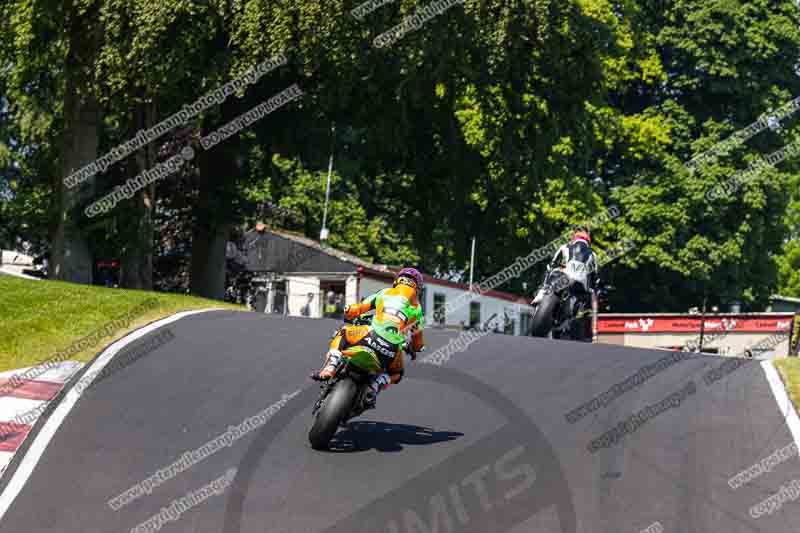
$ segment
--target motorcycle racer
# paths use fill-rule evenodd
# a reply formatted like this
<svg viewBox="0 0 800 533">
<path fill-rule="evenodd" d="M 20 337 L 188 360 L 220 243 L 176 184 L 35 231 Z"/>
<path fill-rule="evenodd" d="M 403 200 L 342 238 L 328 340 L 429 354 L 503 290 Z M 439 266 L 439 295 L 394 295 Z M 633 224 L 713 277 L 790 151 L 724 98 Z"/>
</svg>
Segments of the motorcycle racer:
<svg viewBox="0 0 800 533">
<path fill-rule="evenodd" d="M 569 280 L 570 289 L 575 297 L 571 299 L 571 307 L 568 311 L 568 315 L 574 319 L 579 319 L 583 316 L 576 316 L 575 312 L 579 307 L 585 310 L 591 309 L 592 298 L 596 293 L 600 282 L 598 273 L 596 256 L 591 246 L 591 239 L 588 229 L 578 228 L 574 233 L 570 243 L 562 246 L 557 250 L 548 267 L 548 271 L 558 268 Z M 535 305 L 539 304 L 544 296 L 544 291 L 540 291 L 531 303 Z"/>
<path fill-rule="evenodd" d="M 378 393 L 393 384 L 399 383 L 404 373 L 404 357 L 403 348 L 409 348 L 407 336 L 411 336 L 410 352 L 412 359 L 416 357 L 416 353 L 424 350 L 424 343 L 421 329 L 424 322 L 421 306 L 418 299 L 424 285 L 422 273 L 413 268 L 403 268 L 397 275 L 391 288 L 382 290 L 369 296 L 359 303 L 346 306 L 344 311 L 345 319 L 352 320 L 375 309 L 375 313 L 369 326 L 360 326 L 348 325 L 337 331 L 332 338 L 323 368 L 318 373 L 311 375 L 312 379 L 322 380 L 331 379 L 342 356 L 342 351 L 356 345 L 366 346 L 391 360 L 384 373 L 374 376 L 370 384 L 370 393 L 366 401 L 368 408 L 374 408 Z"/>
<path fill-rule="evenodd" d="M 577 229 L 574 234 L 571 241 L 568 245 L 564 245 L 557 250 L 550 264 L 553 267 L 562 268 L 567 275 L 572 281 L 581 285 L 586 293 L 590 293 L 596 289 L 599 281 L 598 277 L 596 256 L 592 248 L 590 235 L 587 229 Z"/>
</svg>

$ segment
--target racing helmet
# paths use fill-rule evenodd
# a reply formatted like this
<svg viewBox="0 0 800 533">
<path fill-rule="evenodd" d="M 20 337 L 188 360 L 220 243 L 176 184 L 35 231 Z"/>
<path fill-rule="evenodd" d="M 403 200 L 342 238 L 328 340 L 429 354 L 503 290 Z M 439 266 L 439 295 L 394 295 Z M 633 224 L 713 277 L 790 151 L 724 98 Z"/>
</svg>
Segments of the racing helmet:
<svg viewBox="0 0 800 533">
<path fill-rule="evenodd" d="M 579 241 L 583 241 L 587 244 L 591 246 L 591 237 L 588 230 L 582 228 L 578 228 L 574 233 L 571 242 L 573 244 Z"/>
<path fill-rule="evenodd" d="M 418 291 L 422 290 L 424 286 L 424 282 L 423 275 L 416 269 L 407 267 L 400 270 L 395 279 L 393 286 L 397 286 L 399 284 L 405 284 L 413 287 Z"/>
</svg>

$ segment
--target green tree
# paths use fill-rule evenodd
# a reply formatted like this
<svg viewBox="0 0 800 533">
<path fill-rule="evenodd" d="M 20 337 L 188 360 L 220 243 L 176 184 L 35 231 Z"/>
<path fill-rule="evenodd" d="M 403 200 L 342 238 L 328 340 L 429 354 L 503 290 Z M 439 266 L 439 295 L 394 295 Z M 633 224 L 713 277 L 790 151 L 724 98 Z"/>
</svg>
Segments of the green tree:
<svg viewBox="0 0 800 533">
<path fill-rule="evenodd" d="M 797 169 L 795 161 L 783 163 L 779 168 L 766 170 L 733 195 L 710 203 L 703 194 L 754 160 L 754 154 L 767 154 L 795 138 L 793 122 L 788 120 L 781 131 L 765 131 L 717 161 L 689 174 L 682 164 L 797 95 L 800 85 L 793 68 L 800 51 L 800 18 L 792 2 L 704 2 L 687 0 L 668 4 L 644 1 L 634 22 L 663 63 L 667 82 L 642 87 L 635 83 L 623 85 L 617 100 L 653 122 L 649 132 L 662 142 L 635 142 L 614 151 L 613 164 L 603 178 L 612 190 L 612 198 L 624 206 L 627 213 L 619 232 L 638 243 L 638 253 L 622 261 L 615 271 L 629 289 L 618 296 L 615 307 L 631 310 L 684 310 L 701 302 L 704 294 L 709 294 L 710 304 L 725 303 L 741 298 L 751 307 L 764 307 L 776 284 L 777 270 L 771 257 L 779 252 L 786 237 L 784 223 L 790 179 Z"/>
<path fill-rule="evenodd" d="M 778 287 L 776 292 L 781 295 L 800 297 L 800 172 L 792 175 L 791 200 L 786 213 L 785 221 L 788 237 L 783 249 L 783 253 L 776 258 L 778 269 Z"/>
</svg>

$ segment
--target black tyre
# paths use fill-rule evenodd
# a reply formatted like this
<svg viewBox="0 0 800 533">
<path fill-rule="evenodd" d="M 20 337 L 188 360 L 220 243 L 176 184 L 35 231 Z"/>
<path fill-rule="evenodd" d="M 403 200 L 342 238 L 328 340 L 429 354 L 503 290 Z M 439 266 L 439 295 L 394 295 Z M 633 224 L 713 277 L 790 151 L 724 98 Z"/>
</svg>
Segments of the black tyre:
<svg viewBox="0 0 800 533">
<path fill-rule="evenodd" d="M 545 296 L 539 304 L 532 319 L 532 336 L 537 337 L 546 337 L 549 333 L 552 327 L 554 313 L 559 301 L 557 295 L 550 293 Z"/>
<path fill-rule="evenodd" d="M 327 449 L 341 422 L 351 410 L 358 389 L 356 384 L 350 379 L 343 379 L 336 384 L 317 413 L 312 427 L 309 433 L 309 441 L 312 447 L 317 450 Z"/>
<path fill-rule="evenodd" d="M 592 328 L 592 319 L 591 302 L 584 300 L 579 300 L 577 304 L 575 314 L 578 317 L 571 320 L 569 335 L 572 340 L 582 342 L 591 342 L 593 333 Z"/>
<path fill-rule="evenodd" d="M 570 327 L 570 335 L 573 340 L 581 342 L 590 342 L 592 337 L 591 318 L 583 317 L 582 318 L 574 319 Z"/>
</svg>

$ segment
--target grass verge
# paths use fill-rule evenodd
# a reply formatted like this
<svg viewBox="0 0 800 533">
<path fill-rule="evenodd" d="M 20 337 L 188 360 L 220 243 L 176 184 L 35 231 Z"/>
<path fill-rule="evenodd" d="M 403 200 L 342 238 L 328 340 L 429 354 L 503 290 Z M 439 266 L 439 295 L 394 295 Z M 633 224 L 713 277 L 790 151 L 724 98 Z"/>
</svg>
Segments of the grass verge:
<svg viewBox="0 0 800 533">
<path fill-rule="evenodd" d="M 796 357 L 788 357 L 775 360 L 775 365 L 779 372 L 784 383 L 784 385 L 796 409 L 800 414 L 800 358 Z"/>
<path fill-rule="evenodd" d="M 208 308 L 219 308 L 246 311 L 244 307 L 207 299 L 175 294 L 97 287 L 48 280 L 36 281 L 8 276 L 0 276 L 0 371 L 33 366 L 54 358 L 60 351 L 69 353 L 63 360 L 89 361 L 106 346 L 143 325 L 178 312 Z M 124 327 L 107 326 L 120 317 L 134 312 Z M 84 350 L 74 344 L 88 335 L 93 335 Z M 142 305 L 151 300 L 152 305 Z"/>
</svg>

